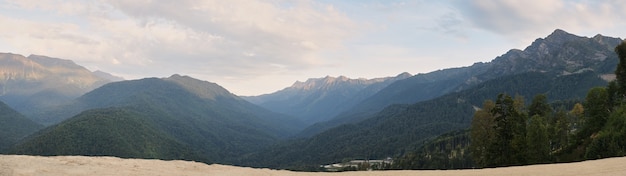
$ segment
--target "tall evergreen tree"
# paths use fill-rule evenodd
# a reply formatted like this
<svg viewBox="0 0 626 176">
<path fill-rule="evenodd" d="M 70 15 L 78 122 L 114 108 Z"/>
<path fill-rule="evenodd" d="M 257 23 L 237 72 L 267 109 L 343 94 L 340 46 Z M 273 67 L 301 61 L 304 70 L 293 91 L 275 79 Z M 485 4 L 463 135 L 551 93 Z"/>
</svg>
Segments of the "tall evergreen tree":
<svg viewBox="0 0 626 176">
<path fill-rule="evenodd" d="M 511 112 L 512 123 L 511 127 L 513 128 L 513 138 L 511 139 L 511 143 L 513 151 L 513 157 L 512 165 L 519 165 L 526 164 L 527 160 L 527 128 L 528 116 L 526 112 L 526 109 L 524 101 L 524 97 L 517 95 L 513 102 L 514 107 L 513 112 Z"/>
<path fill-rule="evenodd" d="M 510 96 L 503 94 L 499 94 L 494 107 L 491 112 L 494 117 L 495 124 L 494 128 L 495 132 L 494 140 L 490 148 L 488 160 L 487 166 L 499 166 L 508 165 L 510 160 L 512 159 L 512 151 L 510 143 L 510 139 L 514 138 L 511 125 L 511 112 L 513 108 L 513 101 Z"/>
<path fill-rule="evenodd" d="M 586 151 L 585 156 L 586 159 L 595 159 L 618 156 L 624 156 L 626 153 L 626 106 L 620 106 L 611 114 L 606 123 L 600 132 L 593 138 Z"/>
<path fill-rule="evenodd" d="M 620 88 L 617 82 L 617 81 L 613 80 L 615 81 L 610 81 L 607 86 L 608 102 L 609 106 L 612 107 L 619 105 L 621 103 L 623 95 L 620 90 Z"/>
<path fill-rule="evenodd" d="M 526 121 L 523 113 L 518 111 L 521 107 L 519 106 L 520 102 L 516 102 L 509 96 L 505 94 L 499 94 L 494 107 L 491 112 L 495 120 L 495 132 L 494 141 L 490 150 L 490 163 L 486 164 L 489 166 L 498 166 L 517 165 L 525 163 L 526 133 Z"/>
<path fill-rule="evenodd" d="M 570 125 L 569 121 L 567 117 L 567 113 L 563 110 L 559 110 L 555 115 L 554 120 L 555 118 L 555 122 L 553 127 L 552 136 L 552 149 L 556 151 L 560 150 L 566 147 L 569 143 L 569 133 Z"/>
<path fill-rule="evenodd" d="M 593 134 L 598 132 L 604 125 L 610 113 L 610 107 L 608 103 L 608 96 L 606 88 L 602 87 L 591 88 L 588 93 L 585 100 L 585 117 L 586 117 L 584 126 L 580 133 L 582 133 L 580 137 L 586 138 Z"/>
<path fill-rule="evenodd" d="M 585 112 L 587 119 L 583 129 L 583 133 L 584 137 L 594 134 L 588 147 L 585 154 L 585 159 L 594 159 L 615 156 L 623 156 L 626 152 L 626 123 L 626 107 L 622 104 L 626 95 L 626 41 L 624 41 L 616 47 L 615 51 L 620 59 L 615 72 L 616 76 L 616 81 L 610 83 L 606 89 L 602 88 L 594 88 L 590 90 L 586 97 Z M 616 107 L 613 112 L 611 112 L 612 107 Z"/>
<path fill-rule="evenodd" d="M 538 94 L 533 98 L 532 102 L 528 108 L 528 116 L 533 117 L 531 116 L 538 115 L 544 117 L 548 117 L 549 115 L 552 111 L 552 107 L 548 103 L 547 96 L 544 94 Z"/>
<path fill-rule="evenodd" d="M 622 43 L 617 46 L 616 45 L 615 51 L 617 54 L 619 58 L 619 62 L 615 71 L 617 82 L 619 89 L 618 91 L 621 96 L 622 94 L 622 98 L 626 93 L 626 41 L 623 41 Z"/>
<path fill-rule="evenodd" d="M 532 116 L 529 123 L 527 137 L 528 164 L 546 163 L 550 161 L 550 143 L 548 137 L 548 130 L 546 125 L 547 123 L 544 116 L 536 115 Z"/>
<path fill-rule="evenodd" d="M 495 133 L 494 125 L 494 116 L 490 112 L 495 106 L 494 102 L 490 100 L 486 100 L 483 105 L 482 109 L 476 111 L 473 118 L 470 131 L 470 135 L 471 141 L 470 150 L 475 163 L 480 167 L 484 167 L 487 166 L 489 157 L 489 147 L 491 147 Z"/>
</svg>

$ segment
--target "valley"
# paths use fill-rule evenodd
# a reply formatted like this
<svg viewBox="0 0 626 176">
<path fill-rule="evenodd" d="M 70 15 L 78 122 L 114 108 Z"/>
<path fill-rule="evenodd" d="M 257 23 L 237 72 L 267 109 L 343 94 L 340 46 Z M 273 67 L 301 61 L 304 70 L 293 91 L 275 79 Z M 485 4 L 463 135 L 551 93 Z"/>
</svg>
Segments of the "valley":
<svg viewBox="0 0 626 176">
<path fill-rule="evenodd" d="M 468 154 L 459 154 L 462 165 L 414 165 L 418 162 L 434 161 L 431 154 L 438 152 L 442 156 L 453 156 L 473 145 L 468 138 L 476 112 L 482 112 L 483 103 L 503 93 L 520 98 L 515 100 L 522 109 L 516 112 L 528 114 L 525 107 L 537 95 L 545 95 L 545 101 L 555 107 L 549 113 L 556 113 L 558 108 L 570 110 L 578 103 L 593 112 L 589 91 L 601 87 L 607 95 L 597 99 L 612 103 L 603 108 L 614 115 L 604 114 L 599 117 L 589 115 L 585 117 L 605 120 L 593 128 L 571 126 L 565 138 L 578 139 L 553 150 L 560 155 L 536 163 L 569 162 L 618 156 L 625 153 L 623 145 L 615 140 L 623 138 L 622 129 L 620 98 L 623 93 L 621 64 L 626 63 L 619 47 L 624 45 L 623 39 L 599 35 L 592 37 L 582 37 L 557 29 L 544 38 L 538 38 L 523 50 L 512 49 L 491 61 L 458 68 L 449 68 L 414 75 L 404 72 L 393 76 L 370 79 L 352 79 L 344 76 L 334 77 L 312 78 L 275 92 L 257 96 L 237 96 L 216 83 L 176 74 L 163 78 L 147 78 L 126 80 L 101 71 L 90 71 L 68 60 L 32 55 L 27 57 L 9 53 L 0 53 L 0 71 L 4 76 L 0 85 L 2 89 L 0 109 L 1 130 L 0 137 L 0 153 L 14 155 L 59 156 L 76 155 L 111 160 L 121 160 L 102 156 L 129 158 L 196 161 L 207 164 L 222 164 L 260 168 L 283 169 L 298 171 L 329 171 L 320 166 L 341 163 L 365 163 L 369 167 L 352 167 L 359 164 L 339 165 L 348 167 L 332 168 L 339 171 L 372 169 L 367 161 L 383 163 L 375 169 L 447 169 L 519 165 L 532 163 L 524 160 L 519 163 L 497 163 L 490 165 L 480 165 Z M 48 168 L 59 164 L 58 157 L 27 158 L 33 160 L 49 160 L 52 164 Z M 605 146 L 611 147 L 611 153 L 592 153 Z M 196 167 L 231 167 L 190 163 Z M 1 167 L 25 167 L 12 162 Z M 442 157 L 440 163 L 446 163 L 455 157 Z M 22 156 L 0 156 L 13 160 Z M 502 116 L 488 108 L 492 116 Z M 90 159 L 76 157 L 77 162 Z M 261 169 L 247 169 L 254 173 Z M 591 136 L 599 136 L 602 141 Z"/>
</svg>

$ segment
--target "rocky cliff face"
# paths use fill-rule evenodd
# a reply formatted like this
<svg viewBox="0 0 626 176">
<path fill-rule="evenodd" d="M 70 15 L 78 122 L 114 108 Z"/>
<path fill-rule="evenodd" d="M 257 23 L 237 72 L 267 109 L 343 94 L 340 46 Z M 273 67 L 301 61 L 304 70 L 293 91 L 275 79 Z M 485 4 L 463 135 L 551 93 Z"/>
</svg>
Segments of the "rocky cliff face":
<svg viewBox="0 0 626 176">
<path fill-rule="evenodd" d="M 545 38 L 536 39 L 532 44 L 523 50 L 511 50 L 505 54 L 493 60 L 492 65 L 491 74 L 498 75 L 514 74 L 532 71 L 543 72 L 558 72 L 565 75 L 588 70 L 592 70 L 598 73 L 613 73 L 617 60 L 613 51 L 614 47 L 618 45 L 622 40 L 618 38 L 607 37 L 598 34 L 592 38 L 578 36 L 571 34 L 559 29 L 558 29 Z M 604 61 L 610 61 L 609 65 Z"/>
</svg>

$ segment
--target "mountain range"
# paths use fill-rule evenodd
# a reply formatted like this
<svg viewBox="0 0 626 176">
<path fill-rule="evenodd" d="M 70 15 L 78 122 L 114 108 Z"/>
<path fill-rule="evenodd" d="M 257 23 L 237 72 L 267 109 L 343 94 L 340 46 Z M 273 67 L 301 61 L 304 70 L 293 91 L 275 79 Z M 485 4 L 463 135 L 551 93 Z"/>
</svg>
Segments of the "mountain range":
<svg viewBox="0 0 626 176">
<path fill-rule="evenodd" d="M 24 116 L 18 112 L 14 110 L 4 103 L 0 101 L 0 148 L 0 152 L 1 152 L 15 144 L 20 140 L 25 137 L 43 128 L 43 126 L 32 121 Z"/>
<path fill-rule="evenodd" d="M 242 97 L 251 102 L 273 111 L 282 113 L 297 117 L 306 123 L 310 124 L 322 121 L 326 121 L 371 96 L 395 81 L 401 80 L 413 76 L 405 72 L 394 77 L 390 77 L 370 79 L 351 79 L 344 76 L 337 77 L 311 78 L 304 82 L 295 82 L 292 86 L 273 93 L 250 97 Z"/>
<path fill-rule="evenodd" d="M 79 96 L 107 83 L 122 79 L 100 71 L 96 72 L 92 72 L 85 68 L 76 64 L 72 61 L 44 56 L 36 55 L 32 55 L 25 57 L 21 55 L 8 53 L 0 53 L 0 100 L 4 102 L 17 111 L 28 116 L 39 112 L 39 110 L 50 108 L 66 103 Z"/>
<path fill-rule="evenodd" d="M 89 71 L 69 61 L 41 56 L 0 55 L 4 77 L 2 100 L 7 102 L 6 110 L 13 108 L 23 113 L 26 118 L 14 114 L 28 130 L 3 136 L 12 136 L 12 142 L 6 144 L 4 152 L 35 155 L 103 155 L 139 158 L 180 159 L 261 167 L 302 170 L 318 170 L 320 164 L 328 164 L 353 159 L 373 159 L 399 156 L 444 133 L 467 128 L 476 109 L 486 99 L 490 99 L 501 93 L 531 97 L 538 93 L 546 94 L 551 101 L 561 100 L 575 102 L 581 99 L 591 87 L 606 85 L 608 81 L 616 77 L 612 74 L 619 60 L 613 50 L 623 40 L 606 36 L 580 37 L 558 29 L 546 37 L 537 39 L 524 50 L 513 49 L 489 62 L 413 75 L 405 73 L 390 77 L 373 79 L 351 79 L 343 76 L 337 77 L 313 78 L 276 92 L 260 96 L 238 97 L 217 84 L 177 74 L 167 78 L 148 78 L 124 81 L 107 74 Z M 47 104 L 25 103 L 32 102 L 58 101 L 62 103 Z"/>
<path fill-rule="evenodd" d="M 312 137 L 286 142 L 258 153 L 245 160 L 258 167 L 280 167 L 309 170 L 314 165 L 340 162 L 345 159 L 363 159 L 393 157 L 420 146 L 426 140 L 450 131 L 467 128 L 476 107 L 480 107 L 483 100 L 492 98 L 500 93 L 530 97 L 540 93 L 547 94 L 550 100 L 582 99 L 591 87 L 606 85 L 618 61 L 617 57 L 613 50 L 622 40 L 618 38 L 605 37 L 600 35 L 590 38 L 576 36 L 561 30 L 556 30 L 546 38 L 536 40 L 524 50 L 512 50 L 488 63 L 477 63 L 469 67 L 447 69 L 425 74 L 420 74 L 393 83 L 364 101 L 360 105 L 374 102 L 385 107 L 382 111 L 363 114 L 339 116 L 327 122 L 314 125 L 304 131 L 314 128 L 324 129 L 308 135 Z M 392 100 L 403 104 L 385 106 L 385 100 Z M 410 104 L 405 104 L 411 100 L 420 102 Z M 427 84 L 420 84 L 429 80 L 433 80 Z M 377 107 L 373 105 L 368 105 L 369 109 Z M 440 93 L 444 96 L 433 96 Z M 405 91 L 400 94 L 393 93 Z"/>
<path fill-rule="evenodd" d="M 607 80 L 614 78 L 612 75 L 618 60 L 613 50 L 622 40 L 621 39 L 597 35 L 591 38 L 577 36 L 558 29 L 545 38 L 538 38 L 529 46 L 523 50 L 513 49 L 487 63 L 477 63 L 467 67 L 445 69 L 423 74 L 418 74 L 409 78 L 397 81 L 393 83 L 349 109 L 332 118 L 328 121 L 315 124 L 309 127 L 299 134 L 299 136 L 309 137 L 336 126 L 348 123 L 354 123 L 368 118 L 388 106 L 395 104 L 410 104 L 438 97 L 449 93 L 458 92 L 495 78 L 529 72 L 537 72 L 548 73 L 552 76 L 560 76 L 590 71 Z"/>
<path fill-rule="evenodd" d="M 236 96 L 217 84 L 199 80 L 186 76 L 174 75 L 168 78 L 151 78 L 111 83 L 96 89 L 78 98 L 72 103 L 61 108 L 40 120 L 55 124 L 30 137 L 31 139 L 14 147 L 13 152 L 20 154 L 51 155 L 71 155 L 80 154 L 151 158 L 161 156 L 162 159 L 195 159 L 186 156 L 192 151 L 199 153 L 198 158 L 212 162 L 228 162 L 228 159 L 254 151 L 269 145 L 296 132 L 302 125 L 298 120 L 289 116 L 272 112 L 259 107 Z M 190 150 L 183 150 L 178 153 L 159 155 L 159 151 L 148 152 L 151 150 L 170 151 L 165 148 L 151 148 L 146 146 L 161 146 L 150 142 L 161 141 L 171 148 L 178 146 L 186 146 Z M 99 143 L 104 139 L 116 141 L 126 141 L 127 146 L 106 150 L 110 148 L 108 143 Z M 131 124 L 146 124 L 140 128 L 125 128 L 122 133 L 120 126 L 127 126 Z M 129 152 L 118 149 L 144 150 Z M 147 138 L 133 139 L 144 136 L 159 138 Z M 144 146 L 144 148 L 135 148 L 131 146 Z M 73 132 L 81 135 L 67 135 Z M 180 155 L 184 158 L 174 157 Z M 106 129 L 118 129 L 112 131 Z M 82 150 L 94 148 L 94 150 Z"/>
</svg>

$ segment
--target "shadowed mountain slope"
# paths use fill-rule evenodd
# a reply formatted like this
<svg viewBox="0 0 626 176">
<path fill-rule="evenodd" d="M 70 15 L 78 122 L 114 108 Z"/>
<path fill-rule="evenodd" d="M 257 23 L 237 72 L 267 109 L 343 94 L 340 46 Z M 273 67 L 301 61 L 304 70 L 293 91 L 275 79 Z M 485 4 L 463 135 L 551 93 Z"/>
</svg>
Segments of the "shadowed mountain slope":
<svg viewBox="0 0 626 176">
<path fill-rule="evenodd" d="M 499 77 L 529 72 L 541 72 L 557 76 L 592 71 L 604 79 L 614 79 L 613 72 L 618 61 L 617 57 L 613 50 L 623 40 L 616 38 L 599 35 L 590 38 L 577 36 L 558 29 L 545 38 L 538 38 L 529 46 L 523 50 L 513 49 L 487 63 L 477 63 L 468 67 L 445 69 L 425 74 L 419 74 L 409 78 L 395 82 L 341 114 L 326 122 L 321 122 L 305 129 L 299 136 L 304 137 L 313 135 L 342 124 L 359 122 L 370 117 L 387 106 L 395 104 L 409 104 L 431 99 L 449 93 L 461 91 L 478 84 Z"/>
<path fill-rule="evenodd" d="M 8 53 L 0 53 L 0 99 L 10 106 L 28 117 L 45 109 L 66 103 L 100 86 L 116 80 L 109 80 L 98 76 L 94 73 L 81 66 L 80 66 L 69 60 L 48 57 L 36 55 L 31 55 L 27 57 L 20 55 Z"/>
<path fill-rule="evenodd" d="M 133 118 L 130 123 L 145 123 L 152 124 L 145 129 L 154 129 L 160 134 L 165 134 L 183 146 L 187 146 L 195 152 L 199 153 L 198 156 L 212 162 L 228 163 L 232 158 L 261 149 L 279 140 L 295 133 L 302 128 L 302 123 L 290 116 L 271 112 L 246 101 L 234 95 L 215 83 L 197 80 L 186 76 L 174 75 L 168 78 L 149 78 L 138 80 L 116 82 L 105 85 L 80 97 L 73 103 L 48 113 L 40 120 L 54 124 L 62 122 L 58 125 L 49 127 L 48 132 L 52 132 L 70 122 L 76 122 L 75 118 L 92 117 L 90 109 L 119 108 L 132 113 L 121 113 L 122 116 L 128 116 Z M 63 153 L 66 148 L 57 148 L 62 151 L 47 151 L 40 153 L 35 147 L 28 150 L 20 150 L 20 153 L 36 154 Z M 99 139 L 97 135 L 92 138 L 65 138 L 66 142 L 82 144 L 84 140 L 90 141 Z M 24 142 L 30 144 L 35 144 L 45 137 L 33 137 L 31 141 Z M 98 120 L 86 120 L 87 125 L 95 126 Z M 109 125 L 115 126 L 120 124 L 116 121 L 111 121 Z M 60 136 L 64 135 L 41 133 L 40 136 L 51 135 Z M 62 130 L 70 132 L 75 129 L 71 128 Z M 124 141 L 134 141 L 122 136 Z M 111 118 L 123 118 L 113 114 Z M 94 153 L 80 153 L 86 155 L 91 155 Z M 99 117 L 97 110 L 94 118 Z M 124 150 L 117 153 L 129 153 Z M 140 155 L 146 157 L 152 157 L 152 155 Z M 157 134 L 154 132 L 149 132 L 145 134 Z M 71 117 L 79 112 L 79 116 Z M 133 134 L 143 134 L 141 131 Z M 117 133 L 113 130 L 109 133 Z"/>
<path fill-rule="evenodd" d="M 20 114 L 20 113 L 12 109 L 4 103 L 0 101 L 0 152 L 4 152 L 5 149 L 13 145 L 23 138 L 43 128 L 43 126 L 34 122 Z"/>
<path fill-rule="evenodd" d="M 328 76 L 323 78 L 315 78 L 309 79 L 305 82 L 295 82 L 292 86 L 270 94 L 244 98 L 267 109 L 297 117 L 309 124 L 327 120 L 348 109 L 365 99 L 369 97 L 393 82 L 407 78 L 411 76 L 409 73 L 403 73 L 393 77 L 371 79 L 352 79 L 342 76 L 336 78 Z"/>
<path fill-rule="evenodd" d="M 361 103 L 396 102 L 392 95 L 403 101 L 419 95 L 445 94 L 441 96 L 433 96 L 428 100 L 407 104 L 394 104 L 374 113 L 358 111 L 357 115 L 340 116 L 328 122 L 315 125 L 304 131 L 318 128 L 316 132 L 309 133 L 310 137 L 280 144 L 273 148 L 255 154 L 242 161 L 254 166 L 314 170 L 321 164 L 334 163 L 349 159 L 379 159 L 401 154 L 408 150 L 413 150 L 429 139 L 450 131 L 467 128 L 470 122 L 476 107 L 480 107 L 485 99 L 490 99 L 501 93 L 507 93 L 511 95 L 519 95 L 529 98 L 537 94 L 545 94 L 552 100 L 561 100 L 582 99 L 590 88 L 598 86 L 605 86 L 615 68 L 618 59 L 613 49 L 622 40 L 598 35 L 592 38 L 581 37 L 569 34 L 561 30 L 557 30 L 544 39 L 538 39 L 524 50 L 512 50 L 488 63 L 478 63 L 469 67 L 449 69 L 418 75 L 393 83 L 373 96 Z M 364 109 L 374 110 L 383 104 Z M 403 94 L 395 94 L 395 92 L 406 92 Z M 387 96 L 379 96 L 383 94 L 390 94 Z M 425 84 L 419 84 L 421 80 Z M 358 105 L 354 108 L 362 108 Z"/>
</svg>

